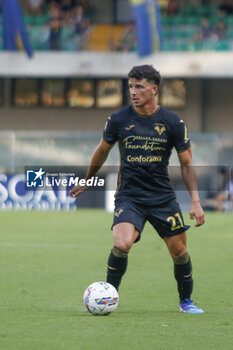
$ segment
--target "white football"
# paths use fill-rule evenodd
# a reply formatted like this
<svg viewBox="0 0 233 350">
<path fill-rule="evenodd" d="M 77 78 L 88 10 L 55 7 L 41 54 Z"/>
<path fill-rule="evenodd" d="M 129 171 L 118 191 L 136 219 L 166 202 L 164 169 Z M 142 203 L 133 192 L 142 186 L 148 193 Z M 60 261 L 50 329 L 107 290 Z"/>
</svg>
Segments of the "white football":
<svg viewBox="0 0 233 350">
<path fill-rule="evenodd" d="M 84 303 L 88 311 L 94 315 L 107 315 L 113 312 L 117 308 L 119 301 L 119 296 L 117 291 L 114 286 L 106 282 L 95 282 L 93 283 L 87 287 L 84 293 L 83 298 Z"/>
</svg>

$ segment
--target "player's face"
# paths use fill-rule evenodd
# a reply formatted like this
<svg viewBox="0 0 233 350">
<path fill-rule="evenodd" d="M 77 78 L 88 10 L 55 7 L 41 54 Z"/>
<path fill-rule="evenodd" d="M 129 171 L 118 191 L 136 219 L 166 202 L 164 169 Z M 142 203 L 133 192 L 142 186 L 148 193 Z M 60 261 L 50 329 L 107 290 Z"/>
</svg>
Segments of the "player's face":
<svg viewBox="0 0 233 350">
<path fill-rule="evenodd" d="M 134 78 L 129 78 L 129 83 L 128 81 L 130 96 L 132 100 L 134 107 L 142 108 L 153 101 L 158 89 L 158 86 L 153 84 L 153 83 L 147 81 L 147 79 L 138 80 Z"/>
</svg>

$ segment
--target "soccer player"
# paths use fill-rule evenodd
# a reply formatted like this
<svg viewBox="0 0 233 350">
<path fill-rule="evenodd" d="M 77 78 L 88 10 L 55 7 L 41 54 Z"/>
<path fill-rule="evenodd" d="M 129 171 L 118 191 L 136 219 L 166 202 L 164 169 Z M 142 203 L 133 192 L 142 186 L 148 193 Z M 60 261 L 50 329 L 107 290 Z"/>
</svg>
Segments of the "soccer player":
<svg viewBox="0 0 233 350">
<path fill-rule="evenodd" d="M 196 219 L 196 227 L 204 224 L 204 213 L 200 203 L 195 172 L 192 165 L 192 158 L 190 142 L 185 124 L 177 115 L 157 104 L 156 99 L 161 79 L 160 73 L 150 65 L 134 66 L 128 75 L 129 90 L 132 104 L 111 115 L 108 119 L 103 133 L 103 137 L 93 154 L 87 174 L 86 179 L 90 178 L 96 174 L 106 160 L 113 145 L 118 141 L 121 161 L 118 179 L 118 185 L 115 197 L 115 207 L 114 220 L 112 228 L 113 232 L 114 245 L 108 260 L 107 281 L 118 289 L 123 275 L 126 271 L 129 252 L 133 244 L 139 241 L 145 222 L 149 221 L 167 246 L 174 264 L 174 274 L 177 282 L 180 302 L 180 311 L 188 313 L 203 313 L 203 310 L 193 304 L 191 297 L 193 287 L 192 268 L 191 260 L 186 247 L 186 230 L 190 227 L 184 224 L 182 213 L 169 180 L 167 169 L 172 148 L 175 147 L 180 162 L 183 179 L 191 197 L 191 204 L 190 215 L 191 219 Z M 86 187 L 75 186 L 70 192 L 71 197 L 76 197 L 85 191 Z"/>
</svg>

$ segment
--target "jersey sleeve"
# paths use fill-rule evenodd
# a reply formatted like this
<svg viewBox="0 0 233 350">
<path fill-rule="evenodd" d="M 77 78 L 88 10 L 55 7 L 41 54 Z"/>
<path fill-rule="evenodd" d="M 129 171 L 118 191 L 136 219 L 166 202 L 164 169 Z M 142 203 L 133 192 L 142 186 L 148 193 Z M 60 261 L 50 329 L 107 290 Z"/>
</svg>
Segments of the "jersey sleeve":
<svg viewBox="0 0 233 350">
<path fill-rule="evenodd" d="M 187 128 L 182 119 L 181 118 L 175 126 L 174 131 L 174 145 L 176 149 L 177 152 L 180 153 L 188 149 L 191 145 L 188 135 L 188 133 Z"/>
<path fill-rule="evenodd" d="M 106 142 L 110 144 L 114 144 L 118 139 L 118 129 L 115 121 L 113 116 L 109 116 L 109 118 L 107 119 L 103 133 L 103 138 Z"/>
</svg>

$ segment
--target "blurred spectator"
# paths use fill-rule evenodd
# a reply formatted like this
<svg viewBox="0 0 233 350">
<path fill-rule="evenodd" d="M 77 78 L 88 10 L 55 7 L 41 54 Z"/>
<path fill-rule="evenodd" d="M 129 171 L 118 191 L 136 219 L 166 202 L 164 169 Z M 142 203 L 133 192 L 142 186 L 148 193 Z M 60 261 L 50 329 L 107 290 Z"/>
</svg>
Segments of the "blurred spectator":
<svg viewBox="0 0 233 350">
<path fill-rule="evenodd" d="M 58 6 L 60 6 L 62 2 L 62 0 L 45 0 L 45 1 L 49 7 L 50 5 L 51 7 L 52 2 L 53 3 Z"/>
<path fill-rule="evenodd" d="M 216 192 L 210 192 L 207 197 L 205 201 L 205 209 L 208 210 L 215 210 L 220 212 L 226 210 L 228 211 L 233 209 L 233 169 L 226 168 L 226 169 L 222 168 L 220 176 L 222 184 L 220 184 L 221 190 L 220 190 Z"/>
<path fill-rule="evenodd" d="M 62 17 L 64 20 L 64 21 L 68 22 L 71 17 L 72 17 L 75 6 L 74 1 L 72 0 L 63 0 L 61 4 L 61 13 Z"/>
<path fill-rule="evenodd" d="M 195 41 L 202 42 L 204 43 L 205 42 L 209 39 L 212 33 L 212 31 L 211 27 L 209 23 L 209 19 L 207 17 L 203 17 L 202 20 L 202 22 L 200 30 L 195 37 Z"/>
<path fill-rule="evenodd" d="M 32 15 L 38 15 L 42 14 L 44 5 L 44 0 L 21 0 L 21 4 L 25 12 Z"/>
<path fill-rule="evenodd" d="M 87 13 L 89 10 L 91 6 L 90 1 L 91 0 L 76 0 L 76 6 L 80 5 L 81 6 L 82 6 L 85 13 Z"/>
<path fill-rule="evenodd" d="M 214 29 L 214 35 L 215 35 L 217 40 L 220 40 L 225 37 L 227 30 L 227 29 L 223 21 L 221 20 L 220 19 L 217 23 L 216 27 Z"/>
<path fill-rule="evenodd" d="M 86 15 L 85 14 L 82 6 L 78 5 L 75 10 L 75 13 L 72 19 L 72 24 L 75 28 L 76 40 L 77 49 L 79 50 L 83 50 L 88 48 L 89 41 L 90 27 L 90 22 Z"/>
<path fill-rule="evenodd" d="M 209 21 L 208 17 L 203 17 L 202 22 L 201 28 L 200 30 L 194 38 L 194 42 L 195 41 L 203 44 L 203 49 L 209 50 L 213 50 L 217 49 L 222 39 L 226 36 L 227 30 L 227 29 L 222 19 L 219 19 L 216 25 L 211 27 Z"/>
<path fill-rule="evenodd" d="M 230 178 L 228 184 L 228 194 L 229 198 L 233 203 L 233 168 L 231 169 Z"/>
<path fill-rule="evenodd" d="M 135 51 L 136 49 L 137 42 L 135 26 L 134 23 L 130 23 L 124 31 L 120 40 L 116 45 L 115 49 L 118 51 Z"/>
<path fill-rule="evenodd" d="M 61 0 L 45 0 L 47 4 L 49 16 L 52 17 L 53 10 L 56 8 L 60 9 L 61 5 Z"/>
<path fill-rule="evenodd" d="M 49 41 L 49 46 L 50 50 L 60 50 L 61 48 L 61 32 L 63 24 L 63 22 L 60 11 L 59 7 L 56 4 L 52 3 L 51 2 L 50 13 L 50 19 L 49 24 L 50 28 Z"/>
<path fill-rule="evenodd" d="M 95 6 L 93 4 L 91 0 L 76 0 L 77 4 L 77 5 L 81 5 L 83 8 L 85 15 L 91 20 L 92 20 L 97 10 Z"/>
<path fill-rule="evenodd" d="M 167 11 L 166 9 L 167 15 L 172 16 L 178 14 L 180 11 L 180 7 L 179 0 L 169 0 L 167 7 Z"/>
<path fill-rule="evenodd" d="M 217 202 L 217 206 L 216 210 L 219 211 L 223 211 L 223 203 L 225 202 L 231 205 L 231 209 L 230 207 L 231 211 L 233 208 L 232 203 L 233 205 L 233 169 L 231 169 L 229 177 L 226 180 L 226 182 L 225 191 L 221 192 L 216 194 L 215 198 Z"/>
<path fill-rule="evenodd" d="M 233 13 L 233 0 L 223 0 L 219 7 L 220 12 L 224 15 L 232 15 Z"/>
<path fill-rule="evenodd" d="M 204 210 L 214 211 L 218 211 L 219 212 L 223 211 L 223 203 L 226 199 L 227 195 L 226 196 L 226 192 L 222 191 L 224 192 L 210 192 L 205 200 L 204 206 Z"/>
</svg>

